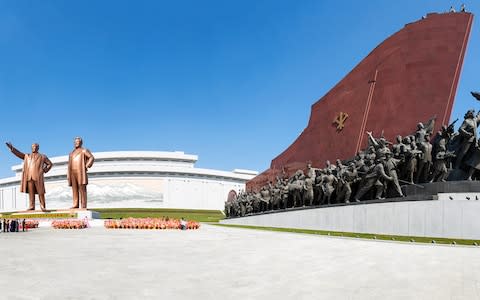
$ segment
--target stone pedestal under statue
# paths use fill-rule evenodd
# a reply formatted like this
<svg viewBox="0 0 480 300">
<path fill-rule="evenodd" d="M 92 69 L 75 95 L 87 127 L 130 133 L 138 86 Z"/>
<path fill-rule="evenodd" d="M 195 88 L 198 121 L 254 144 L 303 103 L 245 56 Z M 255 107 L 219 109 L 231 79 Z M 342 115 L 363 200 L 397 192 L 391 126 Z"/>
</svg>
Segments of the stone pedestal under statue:
<svg viewBox="0 0 480 300">
<path fill-rule="evenodd" d="M 77 216 L 78 219 L 82 219 L 86 218 L 90 220 L 93 219 L 99 219 L 100 217 L 100 213 L 92 210 L 76 210 L 75 212 Z"/>
</svg>

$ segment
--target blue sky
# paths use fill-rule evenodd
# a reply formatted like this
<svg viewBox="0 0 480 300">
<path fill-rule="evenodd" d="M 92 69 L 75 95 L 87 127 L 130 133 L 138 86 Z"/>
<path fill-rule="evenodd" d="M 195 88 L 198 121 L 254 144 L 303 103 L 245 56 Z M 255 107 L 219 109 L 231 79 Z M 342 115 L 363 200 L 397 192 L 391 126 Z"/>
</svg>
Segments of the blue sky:
<svg viewBox="0 0 480 300">
<path fill-rule="evenodd" d="M 248 1 L 0 1 L 0 142 L 10 141 L 21 150 L 28 151 L 32 142 L 40 142 L 40 151 L 50 157 L 67 154 L 72 149 L 74 136 L 83 136 L 86 147 L 93 151 L 132 150 L 182 151 L 199 155 L 198 167 L 226 170 L 241 168 L 264 171 L 272 159 L 290 145 L 306 126 L 311 106 L 338 82 L 378 44 L 408 23 L 419 19 L 428 12 L 444 12 L 453 4 L 458 10 L 462 1 L 417 0 L 403 1 Z M 480 107 L 468 93 L 472 90 L 480 90 L 479 72 L 480 68 L 479 30 L 475 19 L 461 76 L 452 118 L 462 117 L 466 109 Z M 21 163 L 0 144 L 0 178 L 12 176 L 11 165 Z M 465 1 L 468 11 L 480 12 L 479 1 Z"/>
</svg>

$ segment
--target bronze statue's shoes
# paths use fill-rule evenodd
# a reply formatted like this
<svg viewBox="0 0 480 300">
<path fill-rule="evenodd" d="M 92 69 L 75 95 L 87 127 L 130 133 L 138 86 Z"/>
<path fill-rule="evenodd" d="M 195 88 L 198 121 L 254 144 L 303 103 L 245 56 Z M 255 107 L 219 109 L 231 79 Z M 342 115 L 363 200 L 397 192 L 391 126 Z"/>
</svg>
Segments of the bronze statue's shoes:
<svg viewBox="0 0 480 300">
<path fill-rule="evenodd" d="M 47 212 L 48 211 L 44 208 L 40 210 L 43 212 Z"/>
<path fill-rule="evenodd" d="M 70 207 L 70 209 L 77 209 L 80 207 L 78 206 L 74 206 Z"/>
<path fill-rule="evenodd" d="M 35 210 L 35 208 L 33 207 L 31 207 L 27 209 L 28 211 L 31 210 Z"/>
</svg>

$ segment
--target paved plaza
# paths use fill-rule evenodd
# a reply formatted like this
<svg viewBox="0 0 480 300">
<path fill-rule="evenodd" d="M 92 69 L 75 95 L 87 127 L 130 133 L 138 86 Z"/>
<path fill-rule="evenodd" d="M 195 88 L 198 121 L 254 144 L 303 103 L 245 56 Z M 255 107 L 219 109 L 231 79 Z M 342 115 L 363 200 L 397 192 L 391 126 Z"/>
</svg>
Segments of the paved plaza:
<svg viewBox="0 0 480 300">
<path fill-rule="evenodd" d="M 1 253 L 0 294 L 3 299 L 291 299 L 480 299 L 480 248 L 473 247 L 387 242 L 222 227 L 203 225 L 200 230 L 187 231 L 171 230 L 109 230 L 99 227 L 82 230 L 56 230 L 49 228 L 38 228 L 27 233 L 0 233 Z"/>
</svg>

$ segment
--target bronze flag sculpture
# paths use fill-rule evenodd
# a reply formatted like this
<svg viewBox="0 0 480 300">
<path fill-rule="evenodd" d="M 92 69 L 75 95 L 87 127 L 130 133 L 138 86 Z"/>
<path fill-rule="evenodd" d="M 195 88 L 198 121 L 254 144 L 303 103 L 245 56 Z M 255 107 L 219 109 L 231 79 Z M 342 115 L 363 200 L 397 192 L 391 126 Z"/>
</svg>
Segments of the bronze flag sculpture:
<svg viewBox="0 0 480 300">
<path fill-rule="evenodd" d="M 32 144 L 32 154 L 25 154 L 18 150 L 9 142 L 6 142 L 7 146 L 13 154 L 24 161 L 20 191 L 29 194 L 29 206 L 28 210 L 35 210 L 35 194 L 39 195 L 40 206 L 42 211 L 46 211 L 45 196 L 44 173 L 47 173 L 53 165 L 46 155 L 41 154 L 38 152 L 39 148 L 39 144 L 37 143 Z"/>
<path fill-rule="evenodd" d="M 72 186 L 73 200 L 73 204 L 72 209 L 79 208 L 79 195 L 80 197 L 80 205 L 84 210 L 87 206 L 87 194 L 86 185 L 88 184 L 87 169 L 93 165 L 94 161 L 94 157 L 88 149 L 82 148 L 83 141 L 80 137 L 76 137 L 74 141 L 74 145 L 75 149 L 71 152 L 69 156 L 67 177 L 69 186 Z"/>
</svg>

